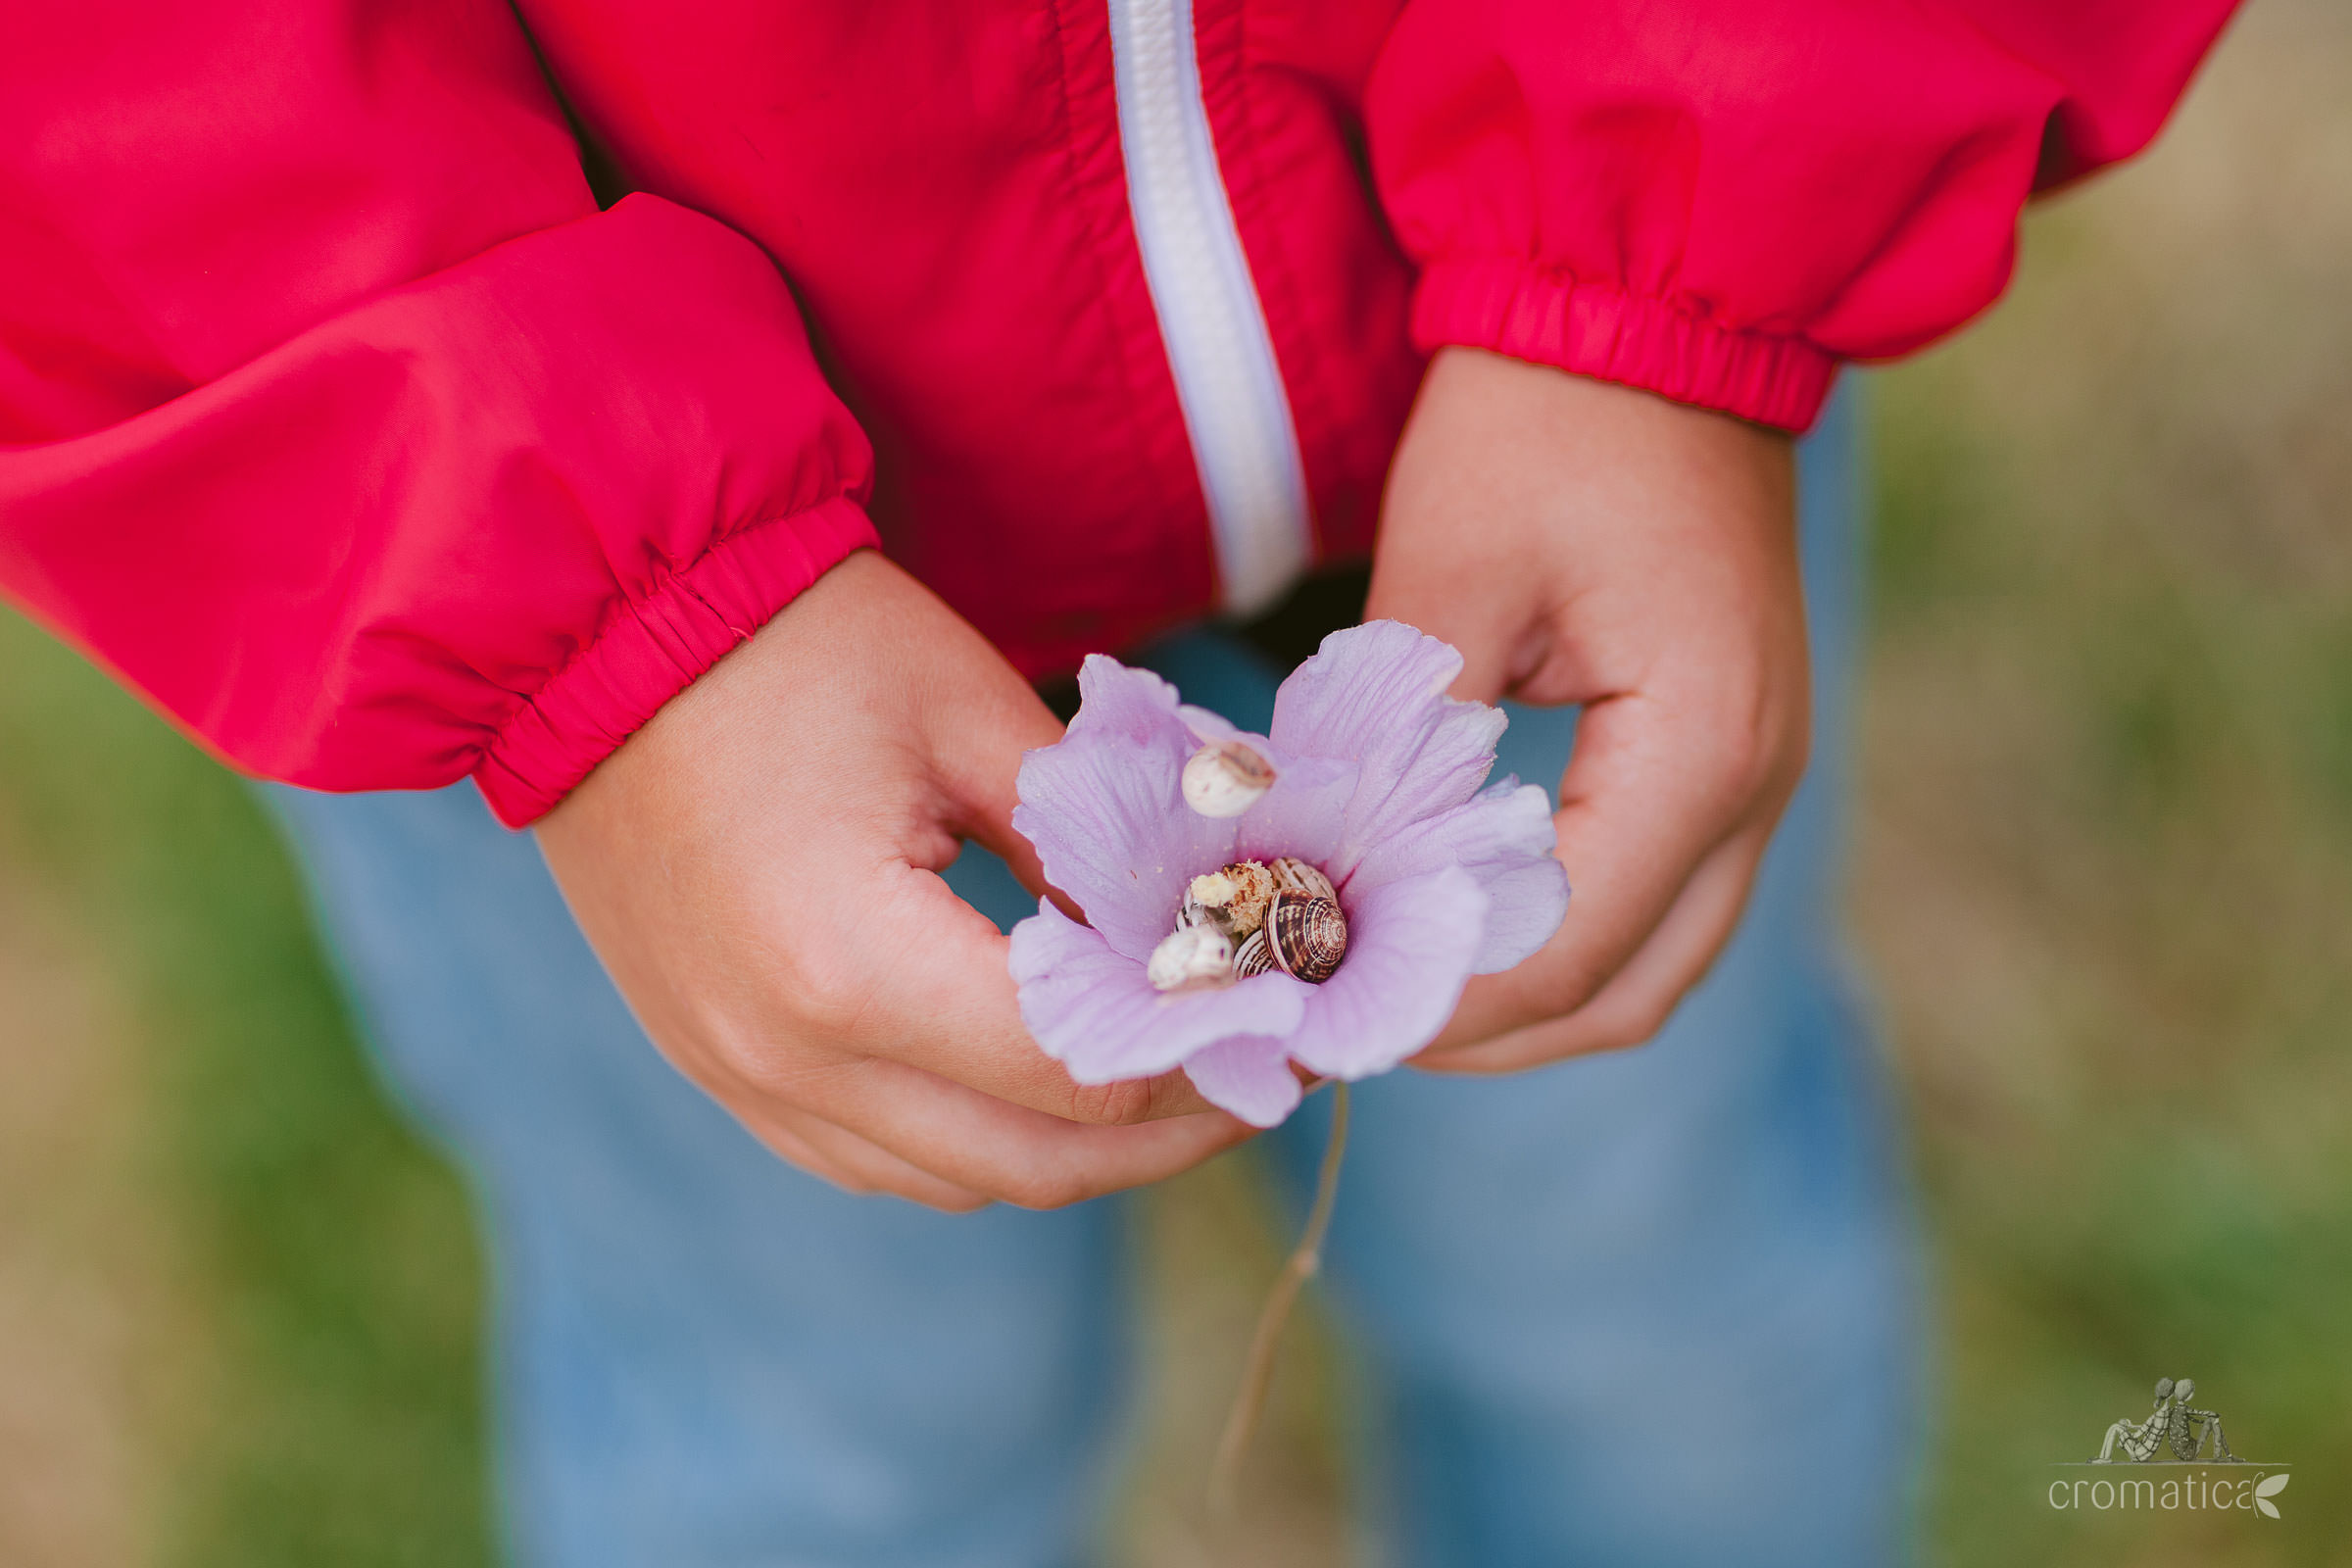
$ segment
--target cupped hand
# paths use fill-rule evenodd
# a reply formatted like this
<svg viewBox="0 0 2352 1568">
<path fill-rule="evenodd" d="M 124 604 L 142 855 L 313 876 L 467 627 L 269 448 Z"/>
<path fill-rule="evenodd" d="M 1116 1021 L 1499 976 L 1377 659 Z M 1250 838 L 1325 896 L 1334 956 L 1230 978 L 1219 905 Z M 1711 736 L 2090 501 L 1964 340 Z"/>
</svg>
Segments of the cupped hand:
<svg viewBox="0 0 2352 1568">
<path fill-rule="evenodd" d="M 577 920 L 649 1035 L 669 1059 L 787 1160 L 842 1186 L 960 1209 L 994 1200 L 1046 1207 L 1166 1177 L 1250 1135 L 1250 1128 L 1205 1106 L 1180 1073 L 1137 1083 L 1082 1087 L 1037 1049 L 1018 1017 L 1003 935 L 939 877 L 967 837 L 999 853 L 1032 890 L 1043 886 L 1034 853 L 1008 825 L 1021 751 L 1058 740 L 1061 727 L 1016 672 L 968 624 L 881 556 L 862 552 L 844 561 L 610 756 L 536 831 Z"/>
<path fill-rule="evenodd" d="M 1808 670 L 1793 517 L 1792 452 L 1788 438 L 1723 416 L 1564 372 L 1457 347 L 1433 362 L 1392 472 L 1367 614 L 1403 620 L 1457 646 L 1467 661 L 1455 696 L 1584 708 L 1554 824 L 1573 894 L 1563 926 L 1544 949 L 1510 972 L 1473 981 L 1451 1024 L 1416 1064 L 1433 1070 L 1506 1071 L 1649 1039 L 1713 960 L 1735 928 L 1770 835 L 1803 769 L 1808 745 Z"/>
</svg>

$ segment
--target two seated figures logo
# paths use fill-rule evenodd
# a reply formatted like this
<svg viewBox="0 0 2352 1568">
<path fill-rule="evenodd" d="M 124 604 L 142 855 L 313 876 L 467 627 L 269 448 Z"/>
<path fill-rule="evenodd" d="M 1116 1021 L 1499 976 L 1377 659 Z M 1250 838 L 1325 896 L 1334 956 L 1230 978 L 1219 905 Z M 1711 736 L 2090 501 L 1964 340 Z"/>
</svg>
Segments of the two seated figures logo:
<svg viewBox="0 0 2352 1568">
<path fill-rule="evenodd" d="M 2086 1463 L 2060 1464 L 2061 1469 L 2112 1466 L 2181 1467 L 2160 1476 L 2131 1468 L 2106 1478 L 2052 1482 L 2048 1500 L 2053 1508 L 2146 1508 L 2206 1510 L 2240 1509 L 2278 1520 L 2281 1515 L 2275 1499 L 2289 1482 L 2288 1467 L 2260 1465 L 2232 1451 L 2218 1411 L 2197 1407 L 2192 1380 L 2165 1378 L 2155 1385 L 2153 1410 L 2143 1417 L 2125 1416 L 2109 1425 L 2098 1454 Z M 2236 1467 L 2219 1474 L 2208 1467 Z"/>
<path fill-rule="evenodd" d="M 2121 1459 L 2143 1463 L 2154 1461 L 2165 1451 L 2178 1462 L 2245 1463 L 2229 1448 L 2218 1412 L 2193 1408 L 2194 1381 L 2165 1378 L 2155 1385 L 2153 1413 L 2140 1422 L 2123 1417 L 2110 1425 L 2095 1463 L 2111 1463 Z"/>
</svg>

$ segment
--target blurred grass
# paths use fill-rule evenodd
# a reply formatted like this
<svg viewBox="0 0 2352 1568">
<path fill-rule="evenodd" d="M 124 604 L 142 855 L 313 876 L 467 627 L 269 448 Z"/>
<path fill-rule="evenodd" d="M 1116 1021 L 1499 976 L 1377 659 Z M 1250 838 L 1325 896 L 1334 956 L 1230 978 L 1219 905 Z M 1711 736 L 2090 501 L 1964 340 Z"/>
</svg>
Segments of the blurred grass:
<svg viewBox="0 0 2352 1568">
<path fill-rule="evenodd" d="M 1910 1089 L 1946 1332 L 1926 1535 L 1936 1563 L 2317 1564 L 2352 1557 L 2352 13 L 2327 0 L 2266 0 L 2245 17 L 2157 154 L 2033 218 L 2016 294 L 1984 326 L 1877 383 L 1881 493 L 1854 906 Z M 457 1564 L 489 1561 L 475 1349 L 481 1278 L 457 1183 L 381 1105 L 310 941 L 290 875 L 244 790 L 63 650 L 0 613 L 0 1560 L 16 1566 Z M 1189 1507 L 1275 1248 L 1240 1167 L 1225 1161 L 1153 1195 L 1152 1472 L 1122 1524 L 1125 1556 L 1151 1568 L 1211 1561 Z M 2296 1465 L 2278 1524 L 2246 1516 L 2053 1514 L 2041 1488 L 2165 1376 L 2192 1375 L 2242 1453 Z M 1278 1382 L 1247 1560 L 1340 1562 L 1337 1349 L 1309 1334 Z"/>
<path fill-rule="evenodd" d="M 129 1149 L 97 1152 L 124 1163 L 134 1198 L 114 1212 L 161 1243 L 127 1269 L 106 1260 L 86 1273 L 93 1297 L 145 1322 L 123 1373 L 140 1386 L 112 1444 L 137 1452 L 138 1495 L 89 1497 L 89 1509 L 138 1512 L 137 1528 L 0 1516 L 0 1560 L 24 1568 L 142 1560 L 198 1568 L 311 1568 L 320 1564 L 450 1568 L 487 1561 L 482 1443 L 473 1359 L 481 1277 L 457 1182 L 393 1119 L 367 1074 L 312 943 L 288 867 L 244 787 L 20 618 L 0 615 L 0 889 L 59 960 L 15 978 L 34 995 L 0 998 L 0 1093 L 33 1078 L 44 1053 L 94 1047 L 41 1026 L 57 1014 L 56 987 L 83 986 L 121 1015 L 122 1081 L 139 1138 Z M 24 1172 L 0 1204 L 12 1230 L 121 1175 L 84 1156 Z M 102 1538 L 122 1554 L 91 1559 L 74 1544 Z"/>
<path fill-rule="evenodd" d="M 1930 1524 L 1941 1561 L 2305 1563 L 2352 1560 L 2352 11 L 2276 0 L 2247 12 L 2157 155 L 2041 212 L 2029 225 L 2017 290 L 1982 328 L 1880 382 L 1875 637 L 1866 714 L 1857 912 L 1910 1084 L 1949 1332 Z M 2088 1458 L 2110 1419 L 2144 1412 L 2157 1377 L 2191 1375 L 2241 1453 L 2296 1465 L 2277 1526 L 2249 1514 L 2057 1515 L 2036 1501 L 2053 1460 Z"/>
</svg>

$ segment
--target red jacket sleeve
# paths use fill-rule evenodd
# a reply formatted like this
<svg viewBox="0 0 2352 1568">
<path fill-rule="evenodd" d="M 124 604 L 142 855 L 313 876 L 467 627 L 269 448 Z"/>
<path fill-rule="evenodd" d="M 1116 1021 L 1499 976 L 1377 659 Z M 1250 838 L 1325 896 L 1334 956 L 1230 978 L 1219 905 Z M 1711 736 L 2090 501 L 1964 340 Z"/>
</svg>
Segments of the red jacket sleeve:
<svg viewBox="0 0 2352 1568">
<path fill-rule="evenodd" d="M 1399 240 L 1422 269 L 1412 319 L 1419 346 L 1475 345 L 1798 430 L 1813 420 L 1842 359 L 1902 355 L 1952 329 L 1995 300 L 2013 270 L 2016 217 L 2031 191 L 2134 153 L 2151 138 L 2232 7 L 2227 0 L 1410 0 L 1369 83 L 1367 114 L 1374 172 Z"/>
<path fill-rule="evenodd" d="M 220 754 L 256 773 L 330 790 L 431 787 L 473 773 L 501 818 L 519 825 L 544 811 L 662 704 L 872 532 L 859 506 L 871 461 L 863 437 L 813 368 L 789 289 L 762 251 L 716 221 L 642 195 L 598 213 L 563 117 L 510 10 L 492 0 L 379 6 L 354 0 L 30 8 L 18 18 L 0 63 L 0 591 L 120 673 Z"/>
</svg>

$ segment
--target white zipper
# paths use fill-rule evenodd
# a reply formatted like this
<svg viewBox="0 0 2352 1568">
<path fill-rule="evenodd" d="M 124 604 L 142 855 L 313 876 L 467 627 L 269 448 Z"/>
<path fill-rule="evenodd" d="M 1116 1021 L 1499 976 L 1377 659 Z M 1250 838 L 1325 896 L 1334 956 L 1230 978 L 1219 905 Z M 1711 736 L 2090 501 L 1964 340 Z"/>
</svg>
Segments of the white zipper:
<svg viewBox="0 0 2352 1568">
<path fill-rule="evenodd" d="M 1302 466 L 1285 386 L 1225 187 L 1202 97 L 1194 43 L 1192 0 L 1108 0 L 1115 93 L 1130 207 L 1149 286 L 1207 507 L 1227 613 L 1245 616 L 1269 609 L 1304 570 L 1311 557 L 1311 532 Z"/>
</svg>

